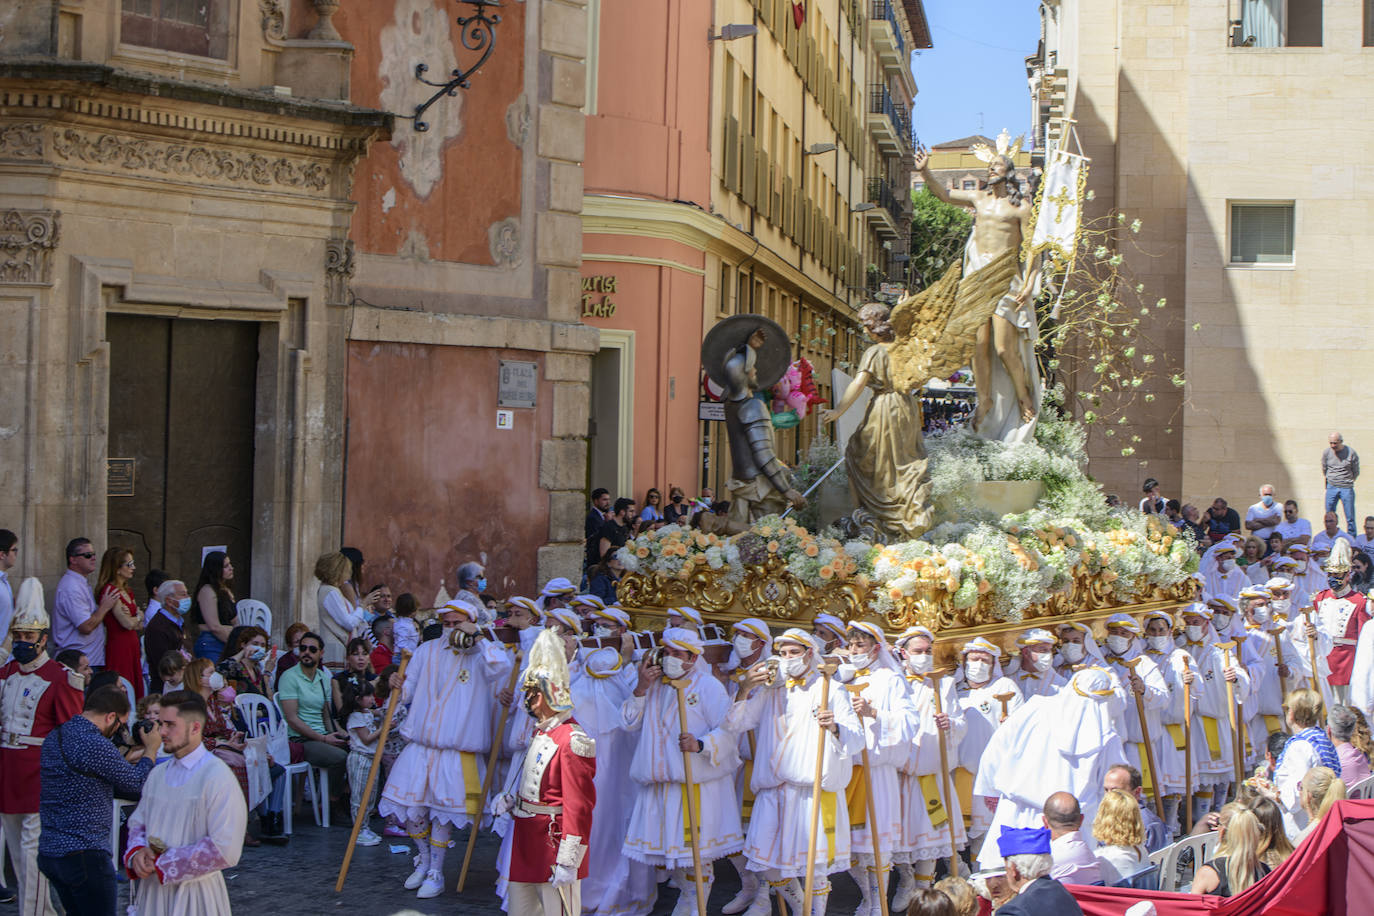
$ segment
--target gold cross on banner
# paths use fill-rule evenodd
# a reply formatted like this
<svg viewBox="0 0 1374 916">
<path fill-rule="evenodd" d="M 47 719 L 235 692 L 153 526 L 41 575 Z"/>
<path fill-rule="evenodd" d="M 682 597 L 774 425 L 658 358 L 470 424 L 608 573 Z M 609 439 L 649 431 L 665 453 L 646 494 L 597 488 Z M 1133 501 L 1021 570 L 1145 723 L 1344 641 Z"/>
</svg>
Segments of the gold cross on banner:
<svg viewBox="0 0 1374 916">
<path fill-rule="evenodd" d="M 1077 204 L 1076 195 L 1070 195 L 1068 185 L 1063 185 L 1056 194 L 1047 199 L 1056 206 L 1055 222 L 1061 222 L 1063 218 L 1063 212 L 1066 207 Z"/>
</svg>

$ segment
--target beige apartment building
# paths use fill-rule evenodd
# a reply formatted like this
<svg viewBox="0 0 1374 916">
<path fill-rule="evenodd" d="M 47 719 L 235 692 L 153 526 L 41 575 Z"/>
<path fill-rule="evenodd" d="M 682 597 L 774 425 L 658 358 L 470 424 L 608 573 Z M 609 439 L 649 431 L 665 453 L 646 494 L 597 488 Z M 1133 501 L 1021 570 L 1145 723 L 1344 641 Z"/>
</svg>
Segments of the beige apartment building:
<svg viewBox="0 0 1374 916">
<path fill-rule="evenodd" d="M 1116 208 L 1143 222 L 1138 251 L 1126 250 L 1127 264 L 1150 300 L 1166 296 L 1169 306 L 1150 315 L 1147 332 L 1162 345 L 1166 366 L 1153 383 L 1157 401 L 1133 409 L 1130 427 L 1142 439 L 1134 456 L 1121 457 L 1121 441 L 1092 436 L 1092 473 L 1126 500 L 1135 499 L 1146 476 L 1159 478 L 1166 496 L 1197 502 L 1223 495 L 1243 513 L 1263 482 L 1298 500 L 1303 516 L 1320 521 L 1323 485 L 1318 458 L 1330 431 L 1339 428 L 1355 450 L 1374 450 L 1374 415 L 1364 406 L 1359 379 L 1371 345 L 1368 305 L 1374 274 L 1364 255 L 1374 244 L 1368 110 L 1374 66 L 1369 0 L 1310 0 L 1239 4 L 1233 0 L 1187 0 L 1129 3 L 1118 0 L 1044 0 L 1040 48 L 1028 61 L 1040 150 L 1064 142 L 1063 117 L 1072 118 L 1090 165 L 1097 214 Z M 1179 390 L 1166 379 L 1173 366 L 1186 373 L 1186 386 Z M 1357 515 L 1374 508 L 1357 485 Z"/>
</svg>

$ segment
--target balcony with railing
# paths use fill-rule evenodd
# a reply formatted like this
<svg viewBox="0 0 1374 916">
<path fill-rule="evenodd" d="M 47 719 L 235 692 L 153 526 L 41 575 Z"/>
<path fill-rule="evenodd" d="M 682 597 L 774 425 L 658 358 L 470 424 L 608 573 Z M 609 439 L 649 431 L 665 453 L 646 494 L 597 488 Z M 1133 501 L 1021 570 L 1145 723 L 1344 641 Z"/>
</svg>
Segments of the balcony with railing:
<svg viewBox="0 0 1374 916">
<path fill-rule="evenodd" d="M 904 202 L 894 189 L 884 178 L 872 177 L 867 180 L 867 201 L 876 205 L 872 210 L 867 211 L 870 216 L 877 219 L 876 231 L 891 237 L 899 236 L 899 230 L 906 216 Z"/>
<path fill-rule="evenodd" d="M 901 155 L 912 147 L 910 120 L 906 112 L 894 102 L 886 86 L 880 83 L 871 85 L 869 89 L 869 114 L 868 125 L 878 146 L 888 155 Z"/>
<path fill-rule="evenodd" d="M 909 57 L 901 26 L 891 0 L 871 0 L 871 6 L 869 24 L 870 40 L 882 64 L 886 66 L 904 66 Z"/>
</svg>

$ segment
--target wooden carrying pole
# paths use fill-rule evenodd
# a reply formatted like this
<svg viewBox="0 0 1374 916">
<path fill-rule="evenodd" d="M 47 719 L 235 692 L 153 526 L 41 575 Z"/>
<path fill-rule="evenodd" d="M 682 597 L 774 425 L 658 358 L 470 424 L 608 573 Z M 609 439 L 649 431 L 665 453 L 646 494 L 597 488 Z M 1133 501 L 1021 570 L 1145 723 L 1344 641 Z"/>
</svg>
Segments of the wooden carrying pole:
<svg viewBox="0 0 1374 916">
<path fill-rule="evenodd" d="M 498 756 L 511 706 L 505 706 L 501 711 L 496 729 L 493 735 L 485 776 L 483 780 L 477 812 L 473 819 L 457 886 L 457 892 L 462 894 L 474 850 L 482 815 L 494 778 Z M 517 649 L 514 655 L 514 665 L 505 689 L 512 692 L 521 669 L 521 652 Z M 516 700 L 512 695 L 512 706 Z"/>
<path fill-rule="evenodd" d="M 1277 670 L 1285 667 L 1281 638 L 1286 631 L 1281 626 L 1272 630 L 1265 631 L 1271 638 L 1274 644 Z M 1287 686 L 1287 680 L 1280 672 L 1278 675 L 1281 694 L 1280 698 L 1281 704 L 1286 701 L 1288 691 Z"/>
<path fill-rule="evenodd" d="M 1191 753 L 1192 737 L 1192 715 L 1191 684 L 1185 683 L 1183 700 L 1184 708 L 1184 724 L 1185 786 L 1185 817 L 1186 833 L 1190 835 L 1193 827 L 1192 757 Z M 1185 671 L 1191 672 L 1191 657 L 1185 652 L 1183 656 Z"/>
<path fill-rule="evenodd" d="M 1147 722 L 1143 698 L 1142 694 L 1132 689 L 1135 700 L 1142 737 L 1146 764 L 1150 774 L 1156 810 L 1161 821 L 1165 820 L 1163 804 L 1163 792 L 1156 763 L 1152 741 Z M 1143 657 L 1137 655 L 1137 658 L 1122 661 L 1133 673 Z"/>
<path fill-rule="evenodd" d="M 1320 677 L 1317 662 L 1316 640 L 1307 634 L 1306 638 L 1311 669 L 1311 688 L 1316 691 L 1324 704 L 1325 696 L 1320 684 Z M 1313 607 L 1306 607 L 1300 610 L 1305 619 L 1305 627 L 1312 627 Z"/>
<path fill-rule="evenodd" d="M 992 697 L 1000 702 L 1000 713 L 999 722 L 1005 722 L 1008 716 L 1008 709 L 1009 701 L 1017 695 L 1014 692 L 994 694 Z"/>
<path fill-rule="evenodd" d="M 817 850 L 822 788 L 823 763 L 825 754 L 826 729 L 818 726 L 817 751 L 813 782 L 812 805 L 812 815 L 809 833 L 802 913 L 802 916 L 811 913 L 814 885 L 815 859 Z M 826 664 L 822 663 L 818 668 L 822 681 L 821 702 L 816 714 L 829 709 L 830 672 Z"/>
<path fill-rule="evenodd" d="M 402 691 L 398 689 L 392 689 L 381 728 L 376 741 L 377 752 L 374 756 L 364 791 L 357 804 L 357 812 L 349 839 L 344 858 L 335 886 L 336 893 L 341 892 L 348 872 L 358 836 L 368 816 L 366 800 L 370 798 L 378 777 L 382 758 L 381 750 L 387 740 L 395 711 Z M 412 655 L 408 650 L 403 650 L 397 676 L 403 678 Z"/>
<path fill-rule="evenodd" d="M 954 810 L 952 802 L 946 733 L 937 726 L 937 735 L 940 758 L 940 767 L 948 827 L 951 845 L 951 855 L 949 861 L 950 875 L 959 875 L 956 834 L 954 822 Z M 932 673 L 929 677 L 932 686 L 935 712 L 938 717 L 943 714 L 939 674 Z"/>
<path fill-rule="evenodd" d="M 882 916 L 889 916 L 886 886 L 877 828 L 877 818 L 871 780 L 870 761 L 866 736 L 861 752 L 861 764 L 863 772 L 869 833 L 875 865 Z M 861 695 L 863 689 L 868 685 L 866 683 L 845 685 L 845 689 L 854 697 Z M 863 725 L 863 717 L 859 716 L 862 731 L 867 729 Z"/>
<path fill-rule="evenodd" d="M 682 751 L 685 783 L 684 783 L 687 811 L 687 824 L 693 863 L 698 916 L 706 916 L 705 887 L 699 845 L 698 813 L 696 809 L 695 786 L 692 770 L 690 752 Z M 666 681 L 676 690 L 680 729 L 681 733 L 688 733 L 688 728 L 685 689 L 688 684 L 686 679 Z"/>
<path fill-rule="evenodd" d="M 1238 713 L 1237 701 L 1234 682 L 1229 679 L 1224 679 L 1226 686 L 1229 720 L 1232 732 L 1233 752 L 1233 764 L 1237 784 L 1243 782 L 1243 775 L 1239 750 Z M 1235 641 L 1218 642 L 1214 646 L 1224 653 L 1227 668 L 1234 667 L 1231 653 L 1235 646 Z"/>
</svg>

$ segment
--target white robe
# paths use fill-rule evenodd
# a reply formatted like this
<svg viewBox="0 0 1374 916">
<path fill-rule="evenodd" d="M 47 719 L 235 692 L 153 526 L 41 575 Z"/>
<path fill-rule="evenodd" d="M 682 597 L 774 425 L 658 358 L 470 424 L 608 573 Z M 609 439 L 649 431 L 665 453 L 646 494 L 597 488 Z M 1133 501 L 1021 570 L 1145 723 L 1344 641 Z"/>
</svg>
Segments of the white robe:
<svg viewBox="0 0 1374 916">
<path fill-rule="evenodd" d="M 1131 669 L 1124 661 L 1140 658 L 1134 671 L 1144 683 L 1145 690 L 1142 696 L 1145 713 L 1145 725 L 1148 730 L 1155 766 L 1159 768 L 1163 747 L 1162 737 L 1166 735 L 1161 716 L 1169 704 L 1169 689 L 1161 670 L 1152 658 L 1139 652 L 1141 639 L 1136 638 L 1125 657 L 1108 654 L 1107 662 L 1122 684 L 1122 700 L 1125 706 L 1124 717 L 1117 723 L 1128 761 L 1148 780 L 1152 779 L 1144 749 L 1144 738 L 1134 692 L 1129 679 Z M 1155 783 L 1151 782 L 1146 787 L 1146 792 L 1153 792 Z M 1163 776 L 1156 776 L 1159 781 L 1163 784 Z"/>
<path fill-rule="evenodd" d="M 934 689 L 924 678 L 913 676 L 907 678 L 911 688 L 910 703 L 918 718 L 917 733 L 901 769 L 902 838 L 896 862 L 913 863 L 948 857 L 953 854 L 949 821 L 954 825 L 953 840 L 955 848 L 962 848 L 966 841 L 963 810 L 951 776 L 949 798 L 945 792 L 941 766 L 939 733 L 935 723 Z M 955 762 L 957 749 L 965 735 L 968 718 L 958 699 L 953 678 L 942 678 L 940 682 L 941 707 L 950 719 L 950 727 L 945 736 L 946 752 L 950 767 Z M 937 800 L 944 807 L 947 818 L 937 825 L 932 823 L 931 806 Z M 934 799 L 928 797 L 922 786 L 933 787 Z"/>
<path fill-rule="evenodd" d="M 629 696 L 620 709 L 625 730 L 638 736 L 629 772 L 634 798 L 622 854 L 646 864 L 675 868 L 691 867 L 694 859 L 686 838 L 685 774 L 683 753 L 679 748 L 680 723 L 676 690 L 662 681 L 651 684 L 645 697 Z M 740 851 L 744 842 L 733 778 L 739 765 L 737 747 L 738 735 L 720 729 L 731 704 L 724 687 L 699 659 L 687 676 L 689 683 L 685 690 L 687 731 L 703 742 L 703 750 L 689 754 L 700 803 L 697 807 L 700 855 L 703 864 Z"/>
<path fill-rule="evenodd" d="M 129 850 L 147 846 L 153 837 L 166 847 L 156 862 L 162 879 L 155 875 L 138 882 L 135 905 L 139 916 L 221 916 L 230 912 L 230 903 L 222 870 L 239 864 L 247 816 L 243 794 L 231 769 L 202 746 L 181 759 L 174 759 L 155 768 L 144 785 L 141 800 L 129 820 Z"/>
<path fill-rule="evenodd" d="M 1269 733 L 1275 730 L 1283 730 L 1283 693 L 1278 672 L 1277 649 L 1281 649 L 1283 660 L 1290 672 L 1282 686 L 1291 691 L 1297 686 L 1296 672 L 1301 668 L 1293 662 L 1298 653 L 1282 621 L 1272 622 L 1266 627 L 1246 623 L 1246 639 L 1243 645 L 1245 665 L 1252 681 L 1250 696 L 1245 708 L 1247 720 L 1248 762 L 1253 763 L 1263 761 Z M 1277 633 L 1271 633 L 1269 628 L 1277 629 Z"/>
<path fill-rule="evenodd" d="M 957 686 L 960 708 L 966 718 L 966 729 L 958 747 L 955 778 L 969 779 L 976 782 L 984 751 L 1001 724 L 1002 706 L 996 695 L 1012 693 L 1007 705 L 1008 718 L 1023 705 L 1024 699 L 1010 678 L 994 676 L 988 684 L 977 688 L 970 688 L 966 681 L 960 681 Z M 984 834 L 991 823 L 992 814 L 975 791 L 971 803 L 969 836 L 975 838 Z M 961 769 L 967 771 L 968 776 L 962 776 L 957 772 Z"/>
<path fill-rule="evenodd" d="M 1186 788 L 1193 791 L 1199 788 L 1200 761 L 1200 748 L 1195 730 L 1191 747 L 1192 764 L 1191 769 L 1192 783 L 1190 787 L 1185 787 L 1187 772 L 1185 748 L 1178 745 L 1183 740 L 1184 704 L 1185 690 L 1191 694 L 1191 714 L 1195 722 L 1202 689 L 1202 679 L 1196 678 L 1190 688 L 1183 683 L 1183 674 L 1191 656 L 1182 648 L 1173 648 L 1169 653 L 1159 653 L 1148 648 L 1144 654 L 1154 661 L 1169 690 L 1169 701 L 1160 713 L 1161 737 L 1156 743 L 1157 751 L 1156 761 L 1161 772 L 1160 780 L 1165 794 L 1182 794 Z"/>
<path fill-rule="evenodd" d="M 755 798 L 743 851 L 752 872 L 777 869 L 784 878 L 804 876 L 813 814 L 812 803 L 817 752 L 821 736 L 814 712 L 821 706 L 823 678 L 812 671 L 803 685 L 756 688 L 747 699 L 733 704 L 724 726 L 735 735 L 754 730 L 756 738 L 751 784 Z M 834 713 L 837 733 L 826 732 L 822 762 L 822 816 L 818 822 L 816 864 L 822 875 L 848 869 L 851 857 L 851 833 L 844 793 L 864 743 L 863 733 L 843 685 L 831 680 L 827 707 Z M 833 809 L 834 823 L 827 823 L 823 813 Z"/>
<path fill-rule="evenodd" d="M 1052 667 L 1040 674 L 1020 668 L 1010 675 L 1011 679 L 1025 699 L 1033 696 L 1051 696 L 1067 683 L 1067 679 Z"/>
<path fill-rule="evenodd" d="M 1222 652 L 1216 649 L 1209 626 L 1203 640 L 1197 643 L 1185 642 L 1184 648 L 1193 660 L 1193 667 L 1201 686 L 1193 724 L 1192 742 L 1199 750 L 1198 766 L 1201 785 L 1206 786 L 1227 784 L 1235 779 L 1233 734 L 1225 675 L 1226 665 Z M 1237 679 L 1233 686 L 1234 696 L 1242 702 L 1248 697 L 1251 682 L 1248 674 L 1236 658 Z M 1215 747 L 1206 739 L 1210 729 L 1209 719 L 1215 723 Z"/>
<path fill-rule="evenodd" d="M 862 719 L 869 766 L 868 784 L 873 800 L 872 808 L 878 821 L 878 849 L 884 865 L 890 867 L 902 833 L 902 823 L 898 768 L 905 763 L 918 728 L 918 716 L 909 702 L 906 679 L 892 668 L 875 666 L 856 675 L 855 683 L 865 685 L 861 695 L 876 709 L 876 717 Z M 851 846 L 853 856 L 868 864 L 875 854 L 867 810 L 850 812 L 852 825 Z M 860 766 L 863 759 L 860 755 L 853 762 Z"/>
</svg>

